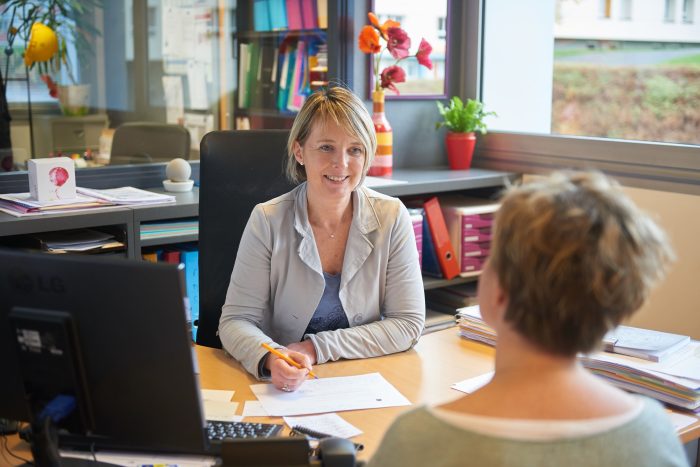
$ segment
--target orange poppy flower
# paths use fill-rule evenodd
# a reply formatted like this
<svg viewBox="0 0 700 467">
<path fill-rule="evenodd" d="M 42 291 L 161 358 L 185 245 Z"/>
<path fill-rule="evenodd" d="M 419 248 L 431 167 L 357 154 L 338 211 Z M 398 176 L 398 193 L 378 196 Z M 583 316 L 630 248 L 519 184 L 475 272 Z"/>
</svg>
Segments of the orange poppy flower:
<svg viewBox="0 0 700 467">
<path fill-rule="evenodd" d="M 372 12 L 368 12 L 368 17 L 371 23 L 376 29 L 380 31 L 381 35 L 384 39 L 387 39 L 387 33 L 388 29 L 394 27 L 399 28 L 401 23 L 390 19 L 386 21 L 381 25 L 379 24 L 379 20 L 377 16 Z"/>
<path fill-rule="evenodd" d="M 379 35 L 375 29 L 371 26 L 364 26 L 361 31 L 358 40 L 359 49 L 365 53 L 378 53 L 381 49 L 379 42 Z"/>
</svg>

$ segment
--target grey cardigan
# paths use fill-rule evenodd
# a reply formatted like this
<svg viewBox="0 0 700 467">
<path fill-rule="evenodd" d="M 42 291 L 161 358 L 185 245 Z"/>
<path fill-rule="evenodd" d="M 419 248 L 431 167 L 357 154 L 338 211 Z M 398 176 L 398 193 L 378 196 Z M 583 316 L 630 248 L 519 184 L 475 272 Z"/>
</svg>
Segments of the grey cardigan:
<svg viewBox="0 0 700 467">
<path fill-rule="evenodd" d="M 289 192 L 255 207 L 243 233 L 219 323 L 219 336 L 225 349 L 253 375 L 262 379 L 257 366 L 266 352 L 261 343 L 278 347 L 307 338 L 314 344 L 319 364 L 330 360 L 372 357 L 403 351 L 415 345 L 423 329 L 425 317 L 424 293 L 414 233 L 408 212 L 398 199 L 383 195 L 362 186 L 353 192 L 353 215 L 342 269 L 339 296 L 351 327 L 304 336 L 304 332 L 322 296 L 325 285 L 320 258 L 308 219 L 306 182 Z"/>
</svg>

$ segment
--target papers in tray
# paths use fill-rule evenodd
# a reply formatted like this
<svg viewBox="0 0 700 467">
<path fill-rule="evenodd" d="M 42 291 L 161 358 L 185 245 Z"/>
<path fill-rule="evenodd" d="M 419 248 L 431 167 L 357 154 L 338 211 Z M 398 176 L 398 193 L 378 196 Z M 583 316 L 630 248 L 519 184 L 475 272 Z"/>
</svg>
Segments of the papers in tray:
<svg viewBox="0 0 700 467">
<path fill-rule="evenodd" d="M 260 384 L 250 385 L 251 389 L 270 416 L 284 416 L 334 412 L 339 411 L 410 405 L 409 401 L 377 372 L 363 375 L 344 377 L 334 377 L 308 380 L 295 392 L 284 392 L 277 389 L 272 384 Z"/>
<path fill-rule="evenodd" d="M 175 202 L 175 196 L 156 193 L 128 186 L 119 188 L 107 189 L 92 189 L 77 187 L 77 192 L 83 195 L 98 199 L 104 200 L 116 204 L 129 205 L 154 204 Z"/>
</svg>

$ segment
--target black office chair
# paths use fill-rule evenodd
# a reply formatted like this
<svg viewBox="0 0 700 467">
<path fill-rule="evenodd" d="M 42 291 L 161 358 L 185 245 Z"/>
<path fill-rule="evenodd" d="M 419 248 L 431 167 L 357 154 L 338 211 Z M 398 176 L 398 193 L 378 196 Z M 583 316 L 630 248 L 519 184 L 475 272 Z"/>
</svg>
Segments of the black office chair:
<svg viewBox="0 0 700 467">
<path fill-rule="evenodd" d="M 120 125 L 114 132 L 110 157 L 110 164 L 132 164 L 158 162 L 168 162 L 174 158 L 182 158 L 188 160 L 190 153 L 190 135 L 186 128 L 178 125 L 152 122 L 131 122 Z"/>
<path fill-rule="evenodd" d="M 221 347 L 221 343 L 216 333 L 221 312 L 238 248 L 245 226 L 255 205 L 280 195 L 292 189 L 294 185 L 286 179 L 283 169 L 286 156 L 287 130 L 255 130 L 251 131 L 219 131 L 208 133 L 202 140 L 200 147 L 199 238 L 199 292 L 200 306 L 197 344 L 213 347 Z"/>
</svg>

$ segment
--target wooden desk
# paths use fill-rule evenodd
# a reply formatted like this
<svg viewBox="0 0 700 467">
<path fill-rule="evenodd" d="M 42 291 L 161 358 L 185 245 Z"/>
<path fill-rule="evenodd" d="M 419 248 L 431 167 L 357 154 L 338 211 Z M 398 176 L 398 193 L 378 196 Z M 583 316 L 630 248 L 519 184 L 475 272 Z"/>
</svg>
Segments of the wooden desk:
<svg viewBox="0 0 700 467">
<path fill-rule="evenodd" d="M 475 343 L 459 337 L 455 326 L 447 329 L 423 336 L 415 348 L 403 353 L 370 359 L 333 362 L 317 366 L 314 370 L 320 377 L 345 376 L 375 372 L 379 372 L 414 404 L 437 404 L 460 397 L 464 394 L 450 388 L 453 383 L 491 371 L 493 367 L 494 349 L 486 345 Z M 240 403 L 237 413 L 242 413 L 244 400 L 256 400 L 249 386 L 258 382 L 244 371 L 239 364 L 219 349 L 197 346 L 196 350 L 200 367 L 201 388 L 236 390 L 233 400 Z M 364 444 L 365 448 L 358 457 L 366 460 L 375 452 L 385 431 L 397 416 L 412 407 L 394 407 L 388 408 L 339 412 L 343 418 L 365 432 L 353 440 Z M 682 442 L 687 443 L 700 438 L 700 419 L 695 423 L 679 432 Z M 26 445 L 15 437 L 10 437 L 9 445 L 14 452 L 26 457 L 30 455 Z M 249 420 L 283 423 L 280 417 L 256 417 Z M 0 457 L 0 466 L 7 462 Z"/>
</svg>

